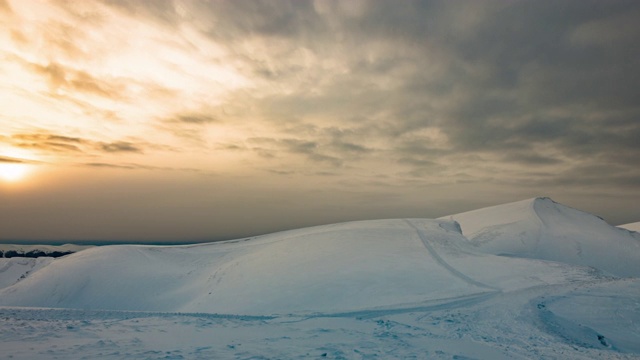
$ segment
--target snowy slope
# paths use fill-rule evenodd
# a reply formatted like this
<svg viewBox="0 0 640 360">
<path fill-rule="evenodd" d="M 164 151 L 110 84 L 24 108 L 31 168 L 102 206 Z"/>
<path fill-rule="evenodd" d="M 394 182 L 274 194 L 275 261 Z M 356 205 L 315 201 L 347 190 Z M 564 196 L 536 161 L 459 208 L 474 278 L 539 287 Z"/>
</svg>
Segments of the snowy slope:
<svg viewBox="0 0 640 360">
<path fill-rule="evenodd" d="M 301 311 L 345 311 L 469 295 L 485 292 L 487 288 L 459 276 L 443 266 L 430 255 L 415 228 L 403 220 L 392 220 L 338 224 L 275 234 L 243 241 L 189 246 L 160 247 L 154 246 L 109 246 L 92 248 L 53 262 L 45 271 L 41 271 L 0 293 L 0 304 L 5 305 L 132 310 L 211 312 L 239 314 L 265 314 Z M 433 236 L 453 236 L 463 241 L 461 233 L 442 228 L 439 221 L 421 221 Z"/>
<path fill-rule="evenodd" d="M 640 238 L 632 233 L 612 226 L 595 216 L 557 203 L 548 198 L 536 198 L 444 217 L 458 222 L 464 234 L 477 250 L 485 253 L 554 261 L 570 264 L 594 267 L 613 275 L 624 277 L 640 275 Z"/>
<path fill-rule="evenodd" d="M 16 257 L 14 258 L 0 258 L 0 289 L 7 287 L 14 284 L 39 270 L 53 261 L 54 259 L 49 257 L 33 258 Z"/>
<path fill-rule="evenodd" d="M 617 227 L 632 231 L 639 232 L 640 232 L 640 222 L 634 222 L 636 223 L 632 223 L 621 225 L 620 225 Z"/>
<path fill-rule="evenodd" d="M 475 253 L 454 223 L 441 220 L 379 220 L 330 225 L 279 233 L 241 241 L 184 246 L 109 246 L 92 248 L 55 261 L 45 269 L 0 292 L 0 305 L 147 311 L 175 311 L 263 315 L 303 312 L 343 312 L 399 306 L 412 307 L 426 302 L 447 299 L 459 299 L 543 284 L 561 283 L 571 279 L 580 279 L 591 276 L 583 270 L 524 259 L 507 258 Z"/>
</svg>

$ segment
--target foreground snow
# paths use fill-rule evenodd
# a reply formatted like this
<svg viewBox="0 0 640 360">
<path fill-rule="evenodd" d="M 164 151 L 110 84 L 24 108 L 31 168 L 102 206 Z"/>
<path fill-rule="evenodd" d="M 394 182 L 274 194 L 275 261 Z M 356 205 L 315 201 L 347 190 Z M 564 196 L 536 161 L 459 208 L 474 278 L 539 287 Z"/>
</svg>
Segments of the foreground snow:
<svg viewBox="0 0 640 360">
<path fill-rule="evenodd" d="M 546 199 L 534 199 L 435 220 L 419 219 L 378 220 L 322 226 L 227 242 L 186 246 L 113 246 L 92 248 L 42 265 L 18 281 L 6 280 L 0 293 L 0 341 L 4 353 L 16 358 L 244 358 L 447 358 L 521 359 L 536 358 L 640 358 L 640 266 L 637 234 L 611 227 L 602 220 Z"/>
<path fill-rule="evenodd" d="M 15 359 L 96 359 L 324 359 L 364 359 L 387 358 L 420 359 L 638 359 L 640 351 L 640 319 L 637 301 L 640 296 L 640 282 L 635 279 L 620 280 L 534 288 L 473 299 L 436 302 L 418 308 L 384 312 L 362 312 L 354 314 L 260 317 L 196 314 L 48 309 L 0 308 L 0 341 L 3 353 Z"/>
</svg>

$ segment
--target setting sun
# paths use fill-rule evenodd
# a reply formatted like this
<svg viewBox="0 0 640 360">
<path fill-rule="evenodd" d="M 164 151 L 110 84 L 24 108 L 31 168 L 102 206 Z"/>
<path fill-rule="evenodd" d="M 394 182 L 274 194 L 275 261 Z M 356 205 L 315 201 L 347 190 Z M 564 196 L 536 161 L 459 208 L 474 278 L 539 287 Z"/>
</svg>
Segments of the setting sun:
<svg viewBox="0 0 640 360">
<path fill-rule="evenodd" d="M 16 182 L 22 180 L 27 176 L 30 171 L 30 166 L 25 164 L 0 164 L 0 179 L 7 182 Z"/>
</svg>

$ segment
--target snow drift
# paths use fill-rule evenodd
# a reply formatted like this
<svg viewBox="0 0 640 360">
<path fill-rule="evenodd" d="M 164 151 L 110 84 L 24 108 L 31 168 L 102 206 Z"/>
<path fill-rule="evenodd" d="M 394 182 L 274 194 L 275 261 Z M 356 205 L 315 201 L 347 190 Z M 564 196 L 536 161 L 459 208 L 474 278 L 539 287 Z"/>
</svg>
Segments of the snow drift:
<svg viewBox="0 0 640 360">
<path fill-rule="evenodd" d="M 477 210 L 449 216 L 444 218 L 458 221 L 464 234 L 477 251 L 492 254 L 554 261 L 570 264 L 593 267 L 616 276 L 627 277 L 640 275 L 640 236 L 610 225 L 599 217 L 559 204 L 548 198 L 535 198 L 527 200 Z"/>
</svg>

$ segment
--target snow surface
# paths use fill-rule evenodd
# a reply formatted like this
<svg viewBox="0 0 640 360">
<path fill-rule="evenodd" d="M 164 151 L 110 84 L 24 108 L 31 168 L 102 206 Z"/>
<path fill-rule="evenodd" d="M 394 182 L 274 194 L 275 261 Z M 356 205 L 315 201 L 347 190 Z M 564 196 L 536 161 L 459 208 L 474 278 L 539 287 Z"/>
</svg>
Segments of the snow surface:
<svg viewBox="0 0 640 360">
<path fill-rule="evenodd" d="M 543 198 L 538 198 L 438 219 L 403 219 L 354 222 L 314 227 L 225 242 L 182 246 L 99 246 L 35 266 L 15 283 L 16 273 L 8 267 L 0 275 L 4 287 L 0 291 L 0 340 L 3 355 L 16 359 L 137 358 L 338 359 L 406 358 L 463 359 L 519 359 L 542 358 L 575 359 L 640 359 L 640 287 L 637 239 L 634 233 L 612 227 L 598 218 Z"/>
</svg>

